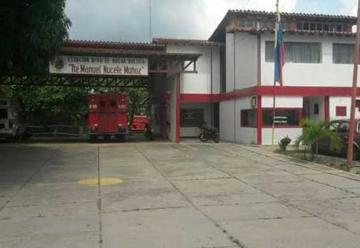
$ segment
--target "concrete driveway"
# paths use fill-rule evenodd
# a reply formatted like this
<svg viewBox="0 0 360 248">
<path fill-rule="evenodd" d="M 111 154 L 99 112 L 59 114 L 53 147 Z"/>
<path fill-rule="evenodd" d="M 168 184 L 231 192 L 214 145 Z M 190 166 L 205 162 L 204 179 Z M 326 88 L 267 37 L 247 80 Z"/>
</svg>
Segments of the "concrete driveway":
<svg viewBox="0 0 360 248">
<path fill-rule="evenodd" d="M 239 247 L 266 248 L 305 248 L 315 247 L 338 248 L 360 247 L 360 177 L 315 164 L 301 164 L 273 154 L 261 148 L 229 144 L 205 144 L 187 143 L 179 144 L 155 143 L 101 144 L 58 144 L 0 145 L 0 247 L 69 248 L 115 247 L 130 248 L 211 248 Z M 114 179 L 98 184 L 100 177 Z M 94 179 L 94 186 L 89 182 L 84 179 Z"/>
</svg>

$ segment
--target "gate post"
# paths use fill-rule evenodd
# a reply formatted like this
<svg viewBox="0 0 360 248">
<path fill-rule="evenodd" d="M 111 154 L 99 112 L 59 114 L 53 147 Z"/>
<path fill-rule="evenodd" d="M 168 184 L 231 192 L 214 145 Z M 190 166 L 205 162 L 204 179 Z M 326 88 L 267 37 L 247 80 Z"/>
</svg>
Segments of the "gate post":
<svg viewBox="0 0 360 248">
<path fill-rule="evenodd" d="M 180 86 L 180 73 L 177 73 L 175 77 L 175 81 L 176 99 L 176 137 L 175 141 L 176 143 L 180 143 L 180 127 L 181 109 L 181 103 Z"/>
</svg>

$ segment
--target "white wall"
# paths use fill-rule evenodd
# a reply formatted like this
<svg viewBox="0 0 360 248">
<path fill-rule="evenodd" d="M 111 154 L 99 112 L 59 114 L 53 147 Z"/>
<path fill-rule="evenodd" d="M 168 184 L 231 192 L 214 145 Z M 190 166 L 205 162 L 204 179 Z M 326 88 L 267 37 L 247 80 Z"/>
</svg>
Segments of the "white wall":
<svg viewBox="0 0 360 248">
<path fill-rule="evenodd" d="M 276 107 L 279 108 L 303 108 L 303 97 L 301 96 L 278 96 L 274 99 L 276 99 Z M 272 108 L 273 106 L 273 96 L 263 96 L 262 99 L 262 108 Z"/>
<path fill-rule="evenodd" d="M 310 42 L 321 42 L 322 46 L 322 63 L 320 64 L 286 63 L 283 70 L 284 80 L 284 85 L 289 86 L 310 86 L 343 87 L 351 87 L 352 81 L 352 77 L 353 65 L 349 64 L 348 65 L 334 64 L 332 55 L 333 51 L 333 43 L 353 43 L 355 39 L 351 38 L 331 36 L 320 36 L 313 35 L 313 36 L 306 35 L 286 34 L 284 39 L 285 41 Z M 262 52 L 262 85 L 273 85 L 274 75 L 274 62 L 265 62 L 265 41 L 273 41 L 274 37 L 273 34 L 264 34 L 262 37 L 261 54 Z"/>
<path fill-rule="evenodd" d="M 351 102 L 351 98 L 349 97 L 330 97 L 329 100 L 329 106 L 330 118 L 331 120 L 344 119 L 349 119 L 350 117 Z M 347 116 L 345 117 L 337 117 L 336 114 L 336 108 L 337 106 L 341 107 L 345 106 L 347 109 Z M 360 118 L 360 112 L 358 108 L 356 108 L 355 116 L 356 118 Z M 359 100 L 360 100 L 360 98 L 356 98 Z"/>
<path fill-rule="evenodd" d="M 234 91 L 235 87 L 235 76 L 234 72 L 235 68 L 234 66 L 235 54 L 234 52 L 235 36 L 233 33 L 227 33 L 226 36 L 226 91 L 229 92 Z"/>
<path fill-rule="evenodd" d="M 236 119 L 236 130 L 235 128 L 236 141 L 237 143 L 248 144 L 257 144 L 257 128 L 249 127 L 241 127 L 241 110 L 247 110 L 252 109 L 251 102 L 251 97 L 244 97 L 246 98 L 237 99 L 236 102 L 235 121 Z"/>
<path fill-rule="evenodd" d="M 196 68 L 199 73 L 181 73 L 181 93 L 204 94 L 211 94 L 212 91 L 215 95 L 220 92 L 220 47 L 216 46 L 195 46 L 173 45 L 167 45 L 167 53 L 187 53 L 202 54 L 196 63 Z"/>
<path fill-rule="evenodd" d="M 212 118 L 211 113 L 211 104 L 209 103 L 185 103 L 181 105 L 181 109 L 203 109 L 204 111 L 204 121 L 206 122 L 208 126 L 210 126 L 212 122 L 211 119 Z M 181 127 L 181 137 L 198 137 L 200 133 L 200 128 L 198 127 Z"/>
<path fill-rule="evenodd" d="M 302 129 L 300 128 L 276 128 L 275 131 L 275 140 L 274 144 L 277 145 L 281 139 L 287 136 L 292 140 L 292 144 L 294 144 L 295 140 L 302 134 Z M 272 145 L 272 129 L 270 128 L 263 128 L 262 131 L 262 144 L 265 145 Z"/>
<path fill-rule="evenodd" d="M 234 126 L 235 126 L 234 120 L 235 112 L 235 105 L 234 100 L 229 100 L 231 101 L 225 101 L 220 103 L 220 129 L 219 127 L 220 135 L 220 139 L 224 141 L 235 142 Z"/>
<path fill-rule="evenodd" d="M 248 144 L 257 144 L 257 128 L 249 128 L 241 127 L 241 110 L 245 110 L 252 109 L 251 104 L 251 97 L 247 97 L 241 99 L 226 101 L 220 103 L 220 136 L 221 140 L 239 143 Z"/>
<path fill-rule="evenodd" d="M 257 44 L 258 44 L 257 40 L 257 36 L 246 33 L 235 33 L 235 44 L 236 42 L 235 51 L 236 56 L 235 61 L 235 77 L 236 81 L 235 85 L 236 89 L 240 89 L 252 87 L 257 86 Z"/>
<path fill-rule="evenodd" d="M 303 99 L 309 102 L 309 118 L 319 121 L 321 121 L 325 120 L 324 102 L 324 97 L 307 97 Z M 317 114 L 314 113 L 314 109 L 316 103 L 317 104 L 319 105 L 319 113 Z"/>
<path fill-rule="evenodd" d="M 241 32 L 237 33 L 226 33 L 226 89 L 228 93 L 234 90 L 242 89 L 257 86 L 257 36 L 246 33 Z"/>
</svg>

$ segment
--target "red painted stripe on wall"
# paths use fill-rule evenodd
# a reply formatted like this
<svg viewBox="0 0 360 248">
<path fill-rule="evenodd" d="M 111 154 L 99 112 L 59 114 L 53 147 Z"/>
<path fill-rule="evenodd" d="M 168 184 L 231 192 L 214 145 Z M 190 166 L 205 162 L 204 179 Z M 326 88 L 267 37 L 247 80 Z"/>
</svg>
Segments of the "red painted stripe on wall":
<svg viewBox="0 0 360 248">
<path fill-rule="evenodd" d="M 281 87 L 276 87 L 275 91 L 277 96 L 350 96 L 351 94 L 351 87 L 300 87 L 285 86 Z M 274 93 L 274 87 L 272 86 L 260 86 L 262 87 L 258 87 L 257 91 L 259 95 L 271 95 L 271 97 Z M 359 88 L 357 94 L 360 95 L 360 90 Z"/>
<path fill-rule="evenodd" d="M 274 90 L 277 96 L 325 96 L 351 96 L 351 87 L 304 87 L 290 86 L 276 87 L 276 89 L 272 86 L 260 86 L 258 87 L 253 87 L 237 90 L 230 92 L 218 94 L 181 94 L 181 102 L 195 102 L 202 103 L 213 102 L 217 102 L 231 100 L 246 97 L 254 96 L 258 95 L 263 96 L 274 96 Z M 359 87 L 357 94 L 360 97 L 360 89 Z"/>
<path fill-rule="evenodd" d="M 220 94 L 181 94 L 181 102 L 202 103 L 220 102 Z"/>
</svg>

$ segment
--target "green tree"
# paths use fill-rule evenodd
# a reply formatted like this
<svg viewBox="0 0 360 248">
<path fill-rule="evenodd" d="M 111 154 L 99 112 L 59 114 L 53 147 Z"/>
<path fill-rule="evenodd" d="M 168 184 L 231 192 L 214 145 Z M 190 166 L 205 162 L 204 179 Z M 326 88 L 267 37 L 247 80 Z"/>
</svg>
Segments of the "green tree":
<svg viewBox="0 0 360 248">
<path fill-rule="evenodd" d="M 296 145 L 299 149 L 300 144 L 304 145 L 310 150 L 311 156 L 311 160 L 315 159 L 314 158 L 315 154 L 318 154 L 319 150 L 318 144 L 321 139 L 328 139 L 332 145 L 336 150 L 340 150 L 343 145 L 341 138 L 339 137 L 337 133 L 333 131 L 328 128 L 329 123 L 325 121 L 317 121 L 310 119 L 305 119 L 301 122 L 301 126 L 303 129 L 303 134 L 296 139 Z"/>
<path fill-rule="evenodd" d="M 86 115 L 88 111 L 88 93 L 90 89 L 81 87 L 54 87 L 22 86 L 2 86 L 0 92 L 0 98 L 17 100 L 23 107 L 25 123 L 36 125 L 63 124 L 70 125 L 81 125 L 86 123 Z"/>
<path fill-rule="evenodd" d="M 134 115 L 150 115 L 151 99 L 149 92 L 147 89 L 129 89 L 127 93 L 128 95 L 128 108 L 129 113 L 128 115 L 130 127 L 132 125 L 134 117 Z"/>
<path fill-rule="evenodd" d="M 54 57 L 63 44 L 63 40 L 68 37 L 68 29 L 71 23 L 64 13 L 65 5 L 65 0 L 2 0 L 0 3 L 0 60 L 0 75 L 15 74 L 20 74 L 29 75 L 33 74 L 46 73 L 49 61 Z"/>
</svg>

